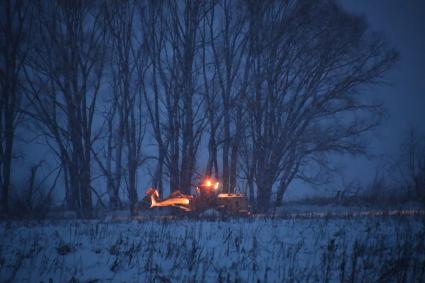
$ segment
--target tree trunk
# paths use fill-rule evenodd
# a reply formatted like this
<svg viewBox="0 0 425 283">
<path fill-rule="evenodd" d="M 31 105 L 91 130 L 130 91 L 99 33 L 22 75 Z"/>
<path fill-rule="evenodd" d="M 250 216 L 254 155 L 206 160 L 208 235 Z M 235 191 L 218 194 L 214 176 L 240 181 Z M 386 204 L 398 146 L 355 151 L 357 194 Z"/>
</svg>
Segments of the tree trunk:
<svg viewBox="0 0 425 283">
<path fill-rule="evenodd" d="M 2 165 L 2 185 L 2 208 L 4 213 L 8 213 L 9 207 L 10 176 L 11 172 L 14 135 L 15 135 L 14 120 L 16 104 L 16 82 L 14 76 L 10 73 L 15 71 L 15 67 L 10 58 L 6 58 L 7 65 L 8 81 L 6 81 L 2 95 L 4 95 L 0 101 L 2 103 L 0 115 L 2 115 L 0 122 L 4 121 L 4 125 L 2 124 L 0 129 L 3 128 L 0 137 L 4 140 L 0 140 L 1 144 L 0 150 L 4 151 L 0 153 L 3 159 L 0 164 Z"/>
<path fill-rule="evenodd" d="M 208 152 L 209 156 L 206 171 L 206 175 L 209 176 L 213 176 L 218 179 L 217 173 L 218 174 L 216 166 L 217 162 L 217 148 L 216 139 L 215 134 L 216 136 L 216 131 L 213 125 L 211 125 L 211 131 L 209 139 L 208 148 Z M 213 172 L 214 169 L 214 174 Z"/>
<path fill-rule="evenodd" d="M 255 203 L 254 188 L 254 182 L 252 178 L 250 176 L 247 181 L 248 187 L 248 198 L 250 203 Z"/>
<path fill-rule="evenodd" d="M 135 208 L 138 201 L 138 196 L 137 192 L 136 185 L 137 160 L 134 159 L 129 156 L 129 163 L 130 161 L 129 168 L 129 174 L 128 172 L 129 179 L 128 190 L 130 206 L 130 211 L 133 215 L 135 212 Z"/>
<path fill-rule="evenodd" d="M 231 156 L 230 173 L 230 192 L 233 193 L 235 192 L 237 184 L 237 166 L 239 155 L 239 151 L 240 141 L 242 133 L 242 111 L 240 106 L 237 110 L 236 125 L 235 124 L 236 130 L 236 131 L 232 140 Z"/>
<path fill-rule="evenodd" d="M 119 197 L 119 191 L 121 186 L 122 172 L 123 168 L 122 163 L 122 153 L 123 147 L 124 131 L 123 133 L 124 124 L 122 115 L 120 115 L 120 120 L 117 139 L 115 151 L 115 172 L 111 173 L 113 176 L 114 183 L 113 186 L 113 198 L 116 200 L 117 204 L 115 205 L 119 206 L 121 205 L 121 201 Z"/>
<path fill-rule="evenodd" d="M 87 219 L 91 218 L 92 216 L 92 196 L 91 179 L 90 166 L 90 162 L 91 161 L 87 160 L 84 163 L 83 170 L 80 176 L 81 180 L 79 186 L 81 190 L 80 194 L 81 198 L 81 207 L 83 214 L 82 216 Z"/>
<path fill-rule="evenodd" d="M 11 129 L 9 125 L 9 129 L 5 131 L 7 134 L 5 138 L 6 139 L 5 146 L 3 165 L 3 170 L 2 175 L 3 173 L 2 195 L 2 207 L 4 214 L 8 213 L 9 209 L 9 200 L 10 180 L 10 176 L 12 163 L 13 141 L 14 133 L 13 128 Z"/>
<path fill-rule="evenodd" d="M 262 186 L 258 186 L 257 193 L 257 210 L 264 213 L 266 212 L 270 209 L 270 205 L 272 188 L 270 185 L 266 185 Z"/>
<path fill-rule="evenodd" d="M 229 192 L 231 193 L 235 193 L 236 188 L 237 176 L 237 168 L 238 152 L 238 148 L 237 141 L 233 141 L 235 142 L 232 144 L 231 156 L 230 173 L 230 181 Z"/>
<path fill-rule="evenodd" d="M 163 175 L 164 155 L 162 149 L 158 147 L 158 163 L 157 163 L 155 172 L 153 180 L 153 187 L 157 189 L 160 197 L 164 196 L 163 195 L 163 179 L 162 181 Z"/>
<path fill-rule="evenodd" d="M 228 115 L 229 109 L 228 102 L 225 101 L 227 100 L 225 97 L 224 108 L 224 115 L 223 113 L 224 121 L 223 119 L 224 125 L 224 131 L 222 159 L 223 172 L 222 175 L 223 188 L 224 192 L 229 192 L 229 151 L 230 129 L 230 122 L 229 113 Z"/>
<path fill-rule="evenodd" d="M 186 23 L 186 33 L 185 40 L 183 43 L 184 47 L 183 66 L 183 109 L 183 132 L 181 173 L 180 182 L 181 189 L 183 193 L 189 194 L 191 189 L 191 184 L 193 172 L 195 156 L 194 147 L 193 120 L 194 119 L 193 112 L 193 81 L 192 72 L 194 57 L 192 46 L 195 40 L 196 30 L 193 30 L 193 26 L 196 19 L 191 16 Z M 193 11 L 188 11 L 188 13 L 193 13 Z M 187 10 L 192 8 L 186 7 Z"/>
<path fill-rule="evenodd" d="M 114 150 L 113 142 L 114 136 L 113 117 L 110 117 L 108 123 L 108 144 L 106 161 L 107 189 L 108 194 L 109 198 L 109 205 L 112 210 L 118 209 L 120 207 L 119 192 L 119 187 L 117 187 L 117 177 L 114 173 L 112 163 L 113 165 L 113 156 Z M 117 163 L 115 168 L 117 171 L 118 167 Z M 119 163 L 119 168 L 121 168 L 121 163 Z M 120 145 L 114 146 L 120 148 Z M 115 162 L 118 162 L 116 157 Z M 118 184 L 119 186 L 119 181 Z"/>
<path fill-rule="evenodd" d="M 176 138 L 176 134 L 173 134 L 171 138 L 172 150 L 171 148 L 170 166 L 169 170 L 170 174 L 170 192 L 173 192 L 180 189 L 179 168 L 179 145 L 178 134 Z"/>
<path fill-rule="evenodd" d="M 279 207 L 282 206 L 283 197 L 285 192 L 286 192 L 287 187 L 285 182 L 281 182 L 279 186 L 278 191 L 276 195 L 275 203 L 275 207 Z"/>
<path fill-rule="evenodd" d="M 26 12 L 29 3 L 25 2 L 20 2 L 7 0 L 2 2 L 2 19 L 0 25 L 0 35 L 2 42 L 0 49 L 1 74 L 0 83 L 1 90 L 0 105 L 0 159 L 0 176 L 1 198 L 1 208 L 5 214 L 9 212 L 9 200 L 11 171 L 13 159 L 13 151 L 15 135 L 15 130 L 17 126 L 17 118 L 20 112 L 21 94 L 18 89 L 19 81 L 21 74 L 23 56 L 26 39 L 30 25 L 27 21 L 28 16 Z"/>
</svg>

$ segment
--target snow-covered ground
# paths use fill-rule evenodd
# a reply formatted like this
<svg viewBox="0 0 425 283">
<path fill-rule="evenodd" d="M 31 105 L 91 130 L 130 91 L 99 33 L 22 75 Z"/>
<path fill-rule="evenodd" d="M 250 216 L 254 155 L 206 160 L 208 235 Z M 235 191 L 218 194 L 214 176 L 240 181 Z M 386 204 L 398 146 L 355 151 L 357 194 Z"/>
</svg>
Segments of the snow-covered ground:
<svg viewBox="0 0 425 283">
<path fill-rule="evenodd" d="M 23 282 L 254 282 L 377 282 L 425 282 L 425 219 L 421 217 L 358 217 L 351 219 L 297 219 L 291 220 L 262 218 L 232 219 L 224 221 L 190 220 L 106 222 L 96 221 L 15 222 L 4 222 L 0 224 L 0 281 Z"/>
</svg>

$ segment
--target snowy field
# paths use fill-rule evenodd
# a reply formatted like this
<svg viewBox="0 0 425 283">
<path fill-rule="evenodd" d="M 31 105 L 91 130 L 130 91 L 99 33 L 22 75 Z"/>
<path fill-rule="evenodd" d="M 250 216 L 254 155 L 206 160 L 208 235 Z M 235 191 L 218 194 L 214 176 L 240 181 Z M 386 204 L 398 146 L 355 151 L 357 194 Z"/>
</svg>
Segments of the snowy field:
<svg viewBox="0 0 425 283">
<path fill-rule="evenodd" d="M 7 282 L 425 282 L 425 219 L 421 217 L 369 217 L 350 219 L 298 219 L 294 220 L 262 219 L 233 219 L 226 221 L 190 220 L 106 222 L 94 221 L 30 222 L 4 222 L 0 224 L 0 282 Z"/>
</svg>

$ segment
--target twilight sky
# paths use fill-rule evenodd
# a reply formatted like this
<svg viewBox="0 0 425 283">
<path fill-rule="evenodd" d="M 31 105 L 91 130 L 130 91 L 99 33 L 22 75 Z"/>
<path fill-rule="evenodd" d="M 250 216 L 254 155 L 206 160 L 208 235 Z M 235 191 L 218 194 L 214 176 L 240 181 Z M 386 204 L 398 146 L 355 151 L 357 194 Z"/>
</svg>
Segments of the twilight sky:
<svg viewBox="0 0 425 283">
<path fill-rule="evenodd" d="M 376 89 L 380 94 L 388 110 L 390 116 L 388 120 L 381 128 L 382 137 L 380 139 L 380 144 L 387 150 L 394 150 L 393 146 L 398 144 L 400 135 L 406 126 L 411 125 L 415 126 L 420 130 L 424 130 L 425 114 L 425 20 L 425 1 L 419 0 L 339 0 L 347 10 L 357 14 L 364 15 L 373 30 L 382 31 L 386 36 L 389 42 L 399 50 L 400 54 L 400 61 L 394 70 L 387 75 L 387 80 L 391 82 L 393 86 Z"/>
<path fill-rule="evenodd" d="M 385 77 L 392 84 L 388 87 L 384 86 L 374 89 L 382 99 L 388 111 L 389 117 L 377 131 L 377 139 L 374 145 L 380 147 L 375 150 L 390 153 L 397 151 L 400 138 L 408 127 L 413 126 L 423 133 L 425 129 L 425 1 L 419 0 L 345 0 L 339 0 L 348 11 L 365 16 L 371 28 L 384 33 L 391 45 L 395 46 L 400 51 L 400 60 L 394 69 Z"/>
<path fill-rule="evenodd" d="M 347 11 L 357 15 L 364 16 L 372 31 L 383 32 L 391 46 L 395 47 L 400 53 L 400 60 L 393 70 L 386 75 L 385 79 L 390 85 L 377 86 L 369 90 L 370 94 L 378 97 L 383 102 L 387 112 L 387 116 L 382 125 L 371 134 L 370 152 L 376 156 L 372 159 L 367 159 L 363 157 L 355 158 L 348 156 L 337 158 L 338 162 L 345 172 L 345 182 L 356 180 L 364 183 L 369 181 L 374 176 L 376 168 L 380 166 L 379 155 L 393 155 L 394 157 L 398 154 L 399 146 L 407 129 L 412 126 L 425 136 L 425 1 L 421 0 L 338 0 Z M 288 190 L 287 198 L 298 197 L 305 194 L 317 194 L 328 193 L 332 194 L 341 189 L 341 180 L 322 187 L 317 190 L 313 190 L 301 184 L 296 184 Z M 305 187 L 301 190 L 298 186 Z"/>
</svg>

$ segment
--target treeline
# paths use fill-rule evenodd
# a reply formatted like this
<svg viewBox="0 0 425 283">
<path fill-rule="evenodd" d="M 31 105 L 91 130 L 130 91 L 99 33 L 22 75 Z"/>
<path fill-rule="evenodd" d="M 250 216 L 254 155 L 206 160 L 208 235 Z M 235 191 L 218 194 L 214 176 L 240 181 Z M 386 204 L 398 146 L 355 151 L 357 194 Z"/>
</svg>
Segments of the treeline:
<svg viewBox="0 0 425 283">
<path fill-rule="evenodd" d="M 364 86 L 379 83 L 383 75 L 397 60 L 397 52 L 390 48 L 381 35 L 371 32 L 363 19 L 349 14 L 333 1 L 294 0 L 238 1 L 225 0 L 147 1 L 34 1 L 4 0 L 1 9 L 1 89 L 0 120 L 2 209 L 7 212 L 16 130 L 25 122 L 36 126 L 36 135 L 56 156 L 65 193 L 67 207 L 82 217 L 91 217 L 94 198 L 100 197 L 101 188 L 93 188 L 94 171 L 100 171 L 105 180 L 110 209 L 117 209 L 123 205 L 122 191 L 126 191 L 132 212 L 139 199 L 138 174 L 147 166 L 152 173 L 148 180 L 163 193 L 167 184 L 171 192 L 178 189 L 187 194 L 199 173 L 220 178 L 225 192 L 234 192 L 237 187 L 245 191 L 256 208 L 265 212 L 271 205 L 279 205 L 290 183 L 297 178 L 307 182 L 320 182 L 330 169 L 329 156 L 334 153 L 362 154 L 367 146 L 360 137 L 379 124 L 383 108 L 372 98 L 364 95 Z M 208 157 L 206 164 L 201 164 L 197 158 L 201 153 Z"/>
</svg>

